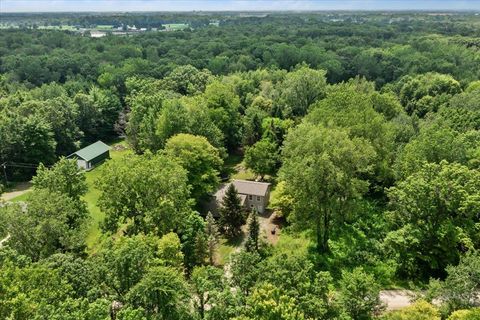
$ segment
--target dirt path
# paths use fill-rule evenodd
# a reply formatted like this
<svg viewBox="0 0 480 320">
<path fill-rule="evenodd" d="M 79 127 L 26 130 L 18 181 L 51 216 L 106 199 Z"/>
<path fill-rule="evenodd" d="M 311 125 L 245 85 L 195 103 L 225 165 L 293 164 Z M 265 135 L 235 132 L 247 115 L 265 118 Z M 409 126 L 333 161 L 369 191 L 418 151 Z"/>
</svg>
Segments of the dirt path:
<svg viewBox="0 0 480 320">
<path fill-rule="evenodd" d="M 2 244 L 9 240 L 11 236 L 10 235 L 9 233 L 4 239 L 0 240 L 0 248 L 4 245 Z"/>
<path fill-rule="evenodd" d="M 397 310 L 406 307 L 410 306 L 413 302 L 411 300 L 414 294 L 414 292 L 410 290 L 384 290 L 380 292 L 380 300 L 387 306 L 387 310 Z"/>
<path fill-rule="evenodd" d="M 0 199 L 5 200 L 3 201 L 8 201 L 17 197 L 29 191 L 30 191 L 31 186 L 31 182 L 21 182 L 17 184 L 16 185 L 11 191 L 3 193 L 0 197 Z"/>
</svg>

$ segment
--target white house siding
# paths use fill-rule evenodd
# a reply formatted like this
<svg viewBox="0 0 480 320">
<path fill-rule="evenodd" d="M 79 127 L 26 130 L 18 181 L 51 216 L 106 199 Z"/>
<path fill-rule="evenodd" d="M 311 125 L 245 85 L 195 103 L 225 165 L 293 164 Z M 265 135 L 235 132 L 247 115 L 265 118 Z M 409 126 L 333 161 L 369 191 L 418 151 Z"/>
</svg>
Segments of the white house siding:
<svg viewBox="0 0 480 320">
<path fill-rule="evenodd" d="M 87 169 L 87 164 L 85 160 L 81 159 L 77 159 L 77 164 L 78 168 Z"/>
</svg>

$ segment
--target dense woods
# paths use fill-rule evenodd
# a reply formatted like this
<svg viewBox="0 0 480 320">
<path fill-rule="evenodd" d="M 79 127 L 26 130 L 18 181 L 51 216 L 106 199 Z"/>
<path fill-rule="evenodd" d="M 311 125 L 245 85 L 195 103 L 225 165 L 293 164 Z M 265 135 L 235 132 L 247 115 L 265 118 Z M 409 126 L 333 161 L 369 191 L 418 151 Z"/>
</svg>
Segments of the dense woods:
<svg viewBox="0 0 480 320">
<path fill-rule="evenodd" d="M 480 22 L 475 14 L 345 13 L 239 15 L 227 14 L 26 15 L 4 18 L 21 20 L 18 29 L 0 29 L 0 191 L 9 189 L 14 182 L 32 180 L 32 190 L 20 201 L 0 202 L 0 319 L 152 320 L 157 319 L 345 319 L 437 319 L 466 320 L 479 318 L 480 262 Z M 205 206 L 222 182 L 232 179 L 232 164 L 238 156 L 257 180 L 271 182 L 273 189 L 269 209 L 284 222 L 278 243 L 269 243 L 255 210 L 245 212 L 233 183 L 228 189 L 217 218 Z M 93 38 L 71 31 L 39 30 L 31 24 L 114 25 L 135 24 L 149 29 L 173 22 L 190 24 L 184 31 L 149 31 L 136 35 Z M 97 140 L 127 148 L 122 157 L 114 157 L 87 174 L 65 156 Z M 379 297 L 381 289 L 409 288 L 418 293 L 414 304 L 399 311 L 386 311 Z M 240 244 L 226 256 L 223 247 L 240 239 Z"/>
</svg>

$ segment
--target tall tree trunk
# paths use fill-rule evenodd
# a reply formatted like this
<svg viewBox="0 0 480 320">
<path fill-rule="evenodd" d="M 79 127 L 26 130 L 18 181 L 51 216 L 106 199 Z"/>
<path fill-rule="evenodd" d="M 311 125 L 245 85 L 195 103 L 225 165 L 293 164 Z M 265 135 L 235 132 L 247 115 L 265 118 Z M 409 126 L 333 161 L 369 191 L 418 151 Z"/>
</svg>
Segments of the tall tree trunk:
<svg viewBox="0 0 480 320">
<path fill-rule="evenodd" d="M 323 253 L 323 241 L 322 236 L 323 238 L 322 229 L 322 217 L 323 216 L 319 215 L 316 220 L 316 227 L 317 249 L 318 253 Z"/>
<path fill-rule="evenodd" d="M 323 232 L 323 252 L 325 253 L 329 251 L 328 241 L 329 239 L 329 214 L 328 210 L 325 210 L 324 215 L 324 221 Z"/>
</svg>

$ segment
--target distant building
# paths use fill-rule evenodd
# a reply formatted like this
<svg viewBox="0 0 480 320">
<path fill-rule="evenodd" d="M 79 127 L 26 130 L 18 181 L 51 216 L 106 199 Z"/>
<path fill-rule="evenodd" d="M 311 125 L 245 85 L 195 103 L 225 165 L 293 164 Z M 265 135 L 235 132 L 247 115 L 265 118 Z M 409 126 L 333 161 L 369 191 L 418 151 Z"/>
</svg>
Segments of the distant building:
<svg viewBox="0 0 480 320">
<path fill-rule="evenodd" d="M 90 37 L 95 38 L 99 38 L 104 37 L 108 34 L 105 32 L 100 31 L 92 30 L 90 32 Z"/>
<path fill-rule="evenodd" d="M 233 180 L 232 182 L 224 184 L 219 189 L 214 195 L 208 209 L 212 212 L 213 215 L 218 215 L 218 208 L 220 208 L 226 192 L 230 184 L 234 185 L 241 200 L 241 203 L 245 209 L 249 211 L 255 208 L 259 213 L 263 213 L 268 205 L 270 193 L 270 183 L 257 182 L 244 180 Z"/>
<path fill-rule="evenodd" d="M 110 147 L 101 141 L 98 141 L 84 148 L 73 153 L 66 158 L 77 159 L 77 164 L 80 169 L 91 170 L 97 165 L 111 157 L 109 153 Z"/>
</svg>

